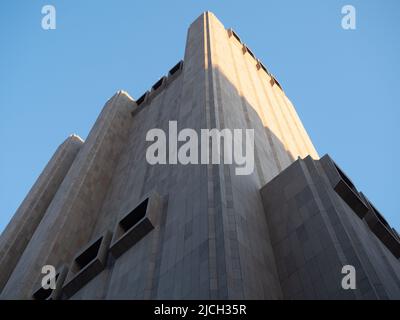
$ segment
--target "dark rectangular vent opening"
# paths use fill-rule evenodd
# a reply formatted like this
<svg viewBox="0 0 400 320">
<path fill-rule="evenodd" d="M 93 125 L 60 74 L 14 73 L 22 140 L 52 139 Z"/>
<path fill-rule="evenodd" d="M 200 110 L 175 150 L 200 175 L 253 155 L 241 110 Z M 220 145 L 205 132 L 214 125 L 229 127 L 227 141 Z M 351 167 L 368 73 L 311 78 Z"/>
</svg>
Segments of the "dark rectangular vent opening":
<svg viewBox="0 0 400 320">
<path fill-rule="evenodd" d="M 345 182 L 353 191 L 357 192 L 357 190 L 354 185 L 344 172 L 335 164 L 334 164 L 336 169 L 341 177 Z"/>
<path fill-rule="evenodd" d="M 276 84 L 283 92 L 283 90 L 280 84 L 273 75 L 274 74 L 270 74 L 267 70 L 267 72 L 270 76 L 271 77 L 270 82 L 271 86 L 274 86 Z"/>
<path fill-rule="evenodd" d="M 82 269 L 95 259 L 96 259 L 97 256 L 99 251 L 102 239 L 103 238 L 100 238 L 81 254 L 75 259 L 76 264 L 80 271 Z"/>
<path fill-rule="evenodd" d="M 240 43 L 242 42 L 240 38 L 236 33 L 235 31 L 231 29 L 232 34 L 236 40 Z"/>
<path fill-rule="evenodd" d="M 333 164 L 340 178 L 339 179 L 334 187 L 334 189 L 337 193 L 360 218 L 363 218 L 369 209 L 361 194 L 357 190 L 354 185 L 351 181 L 337 165 L 332 161 Z"/>
<path fill-rule="evenodd" d="M 38 291 L 37 290 L 33 296 L 33 299 L 36 300 L 46 300 L 50 297 L 53 290 L 49 288 L 49 289 L 40 288 Z"/>
<path fill-rule="evenodd" d="M 283 91 L 283 90 L 279 82 L 274 78 L 274 81 L 279 88 Z"/>
<path fill-rule="evenodd" d="M 383 216 L 370 201 L 369 204 L 374 211 L 379 221 L 384 225 L 389 228 L 390 231 L 391 229 L 391 228 L 389 224 Z"/>
<path fill-rule="evenodd" d="M 63 298 L 68 298 L 73 295 L 101 272 L 104 270 L 106 263 L 108 250 L 111 239 L 111 233 L 107 230 L 104 234 L 88 244 L 74 259 L 71 267 L 67 276 L 66 282 L 62 288 L 62 292 Z"/>
<path fill-rule="evenodd" d="M 169 74 L 169 75 L 173 75 L 174 74 L 180 69 L 182 62 L 183 61 L 181 61 L 177 63 L 174 67 L 170 69 Z"/>
<path fill-rule="evenodd" d="M 371 210 L 366 217 L 366 220 L 369 226 L 372 231 L 381 241 L 393 254 L 396 258 L 400 258 L 400 241 L 397 233 L 395 229 L 390 227 L 390 226 L 384 217 L 380 213 L 372 204 L 369 200 L 367 200 L 371 209 Z"/>
<path fill-rule="evenodd" d="M 355 191 L 342 179 L 340 179 L 334 188 L 335 191 L 360 218 L 363 218 L 366 213 L 368 212 L 368 208 L 367 206 L 362 200 L 356 191 Z"/>
<path fill-rule="evenodd" d="M 32 296 L 34 300 L 45 300 L 49 299 L 53 291 L 53 289 L 49 288 L 50 289 L 45 289 L 42 287 L 39 288 Z M 59 276 L 59 273 L 57 273 L 55 277 L 56 283 Z"/>
<path fill-rule="evenodd" d="M 143 200 L 132 210 L 127 214 L 121 218 L 121 220 L 117 223 L 111 245 L 110 250 L 115 259 L 116 259 L 147 235 L 150 231 L 154 229 L 162 210 L 162 198 L 155 192 L 154 192 Z"/>
<path fill-rule="evenodd" d="M 164 78 L 162 78 L 156 82 L 152 87 L 152 90 L 155 91 L 162 85 Z"/>
<path fill-rule="evenodd" d="M 247 52 L 255 59 L 256 59 L 254 54 L 247 46 L 246 48 Z"/>
<path fill-rule="evenodd" d="M 262 69 L 268 74 L 269 74 L 269 73 L 265 66 L 260 62 L 259 62 Z"/>
<path fill-rule="evenodd" d="M 119 222 L 120 226 L 124 232 L 128 231 L 131 228 L 136 224 L 142 219 L 145 217 L 148 204 L 148 198 L 147 198 L 124 218 Z"/>
<path fill-rule="evenodd" d="M 143 94 L 136 102 L 138 106 L 139 105 L 143 103 L 145 99 L 147 93 Z"/>
</svg>

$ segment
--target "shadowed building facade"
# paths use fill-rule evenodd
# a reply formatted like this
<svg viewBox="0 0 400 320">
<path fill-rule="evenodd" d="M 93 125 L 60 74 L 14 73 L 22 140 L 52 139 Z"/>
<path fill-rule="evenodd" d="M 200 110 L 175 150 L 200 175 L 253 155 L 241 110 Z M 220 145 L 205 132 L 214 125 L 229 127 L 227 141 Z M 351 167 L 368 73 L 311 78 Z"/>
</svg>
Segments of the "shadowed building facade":
<svg viewBox="0 0 400 320">
<path fill-rule="evenodd" d="M 293 106 L 276 79 L 231 29 L 227 30 L 212 13 L 206 12 L 194 21 L 188 31 L 184 58 L 141 97 L 135 100 L 123 91 L 118 92 L 107 102 L 85 141 L 74 135 L 61 145 L 36 182 L 2 235 L 0 241 L 0 298 L 9 299 L 293 299 L 299 298 L 324 299 L 400 298 L 399 238 L 364 195 L 360 194 L 328 155 L 320 160 Z M 146 133 L 155 127 L 168 131 L 170 121 L 177 121 L 178 129 L 191 128 L 200 134 L 200 129 L 254 129 L 254 171 L 249 175 L 236 176 L 234 164 L 188 164 L 150 165 L 146 160 Z M 342 265 L 352 264 L 357 272 L 357 290 L 342 290 Z M 45 290 L 40 286 L 43 265 L 52 265 L 57 269 L 56 290 Z"/>
</svg>

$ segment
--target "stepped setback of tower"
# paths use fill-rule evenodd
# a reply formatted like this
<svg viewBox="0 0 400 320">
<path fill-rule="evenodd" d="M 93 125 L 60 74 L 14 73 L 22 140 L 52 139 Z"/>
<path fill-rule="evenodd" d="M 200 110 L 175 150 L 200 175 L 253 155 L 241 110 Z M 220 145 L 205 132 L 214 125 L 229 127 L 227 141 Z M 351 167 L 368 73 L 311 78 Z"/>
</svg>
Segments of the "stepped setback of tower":
<svg viewBox="0 0 400 320">
<path fill-rule="evenodd" d="M 0 299 L 334 299 L 400 299 L 400 238 L 364 195 L 356 188 L 329 156 L 319 157 L 294 108 L 276 79 L 232 29 L 226 29 L 212 13 L 206 11 L 192 23 L 188 31 L 184 58 L 137 100 L 120 90 L 106 103 L 85 142 L 73 134 L 57 150 L 0 237 Z M 254 129 L 254 171 L 249 175 L 235 175 L 235 164 L 187 164 L 151 165 L 146 160 L 146 133 L 155 127 L 168 131 L 170 121 L 176 121 L 179 129 L 190 128 L 200 133 L 201 129 Z M 46 265 L 55 266 L 57 274 L 55 291 L 41 288 L 42 269 Z M 352 265 L 357 272 L 357 289 L 345 290 L 342 286 L 342 267 Z"/>
</svg>

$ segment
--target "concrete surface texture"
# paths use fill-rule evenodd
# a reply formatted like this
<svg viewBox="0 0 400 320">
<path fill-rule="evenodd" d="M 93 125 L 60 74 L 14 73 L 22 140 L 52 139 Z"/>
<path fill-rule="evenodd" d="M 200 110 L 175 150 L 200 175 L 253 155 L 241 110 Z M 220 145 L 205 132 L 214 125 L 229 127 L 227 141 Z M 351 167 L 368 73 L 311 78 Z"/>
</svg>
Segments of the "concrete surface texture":
<svg viewBox="0 0 400 320">
<path fill-rule="evenodd" d="M 32 299 L 42 276 L 42 265 L 53 265 L 58 270 L 70 269 L 61 290 L 57 291 L 57 298 L 68 299 L 260 299 L 304 298 L 393 298 L 397 293 L 392 282 L 392 289 L 386 289 L 391 279 L 398 279 L 398 261 L 379 239 L 348 209 L 346 225 L 355 229 L 352 250 L 357 253 L 364 247 L 363 241 L 371 241 L 377 248 L 372 252 L 363 251 L 363 279 L 370 284 L 361 294 L 341 293 L 337 286 L 340 282 L 335 269 L 328 270 L 328 291 L 324 294 L 313 286 L 320 278 L 312 278 L 300 289 L 296 288 L 303 265 L 297 266 L 296 258 L 289 255 L 283 259 L 278 239 L 288 237 L 289 233 L 271 208 L 282 206 L 291 198 L 283 198 L 269 187 L 274 184 L 279 191 L 286 181 L 276 182 L 282 172 L 287 174 L 305 158 L 318 163 L 319 157 L 294 108 L 276 79 L 243 43 L 232 29 L 227 30 L 211 12 L 204 12 L 192 23 L 188 31 L 184 58 L 139 99 L 134 100 L 125 92 L 118 92 L 107 102 L 84 143 L 72 137 L 66 146 L 57 151 L 0 238 L 0 299 Z M 150 165 L 146 160 L 146 134 L 150 129 L 159 128 L 168 132 L 169 121 L 177 121 L 178 129 L 191 128 L 200 134 L 200 129 L 255 129 L 255 170 L 251 175 L 237 176 L 234 164 L 190 164 Z M 336 240 L 331 240 L 330 261 L 337 267 L 345 261 Z M 326 224 L 329 237 L 340 231 Z M 383 270 L 390 270 L 384 281 L 377 274 Z M 300 200 L 293 209 L 306 210 Z M 286 270 L 286 264 L 296 264 L 291 270 L 296 276 Z M 326 215 L 327 210 L 319 208 L 317 216 Z M 313 264 L 307 274 L 319 271 Z M 297 179 L 299 173 L 295 172 L 288 179 Z M 377 289 L 377 278 L 384 289 Z M 298 246 L 306 246 L 300 239 Z M 288 210 L 285 215 L 290 216 L 292 211 Z"/>
<path fill-rule="evenodd" d="M 362 196 L 351 182 L 327 154 L 320 160 L 314 160 L 310 157 L 298 160 L 262 188 L 261 192 L 266 213 L 282 291 L 284 299 L 400 299 L 400 240 L 395 230 L 388 228 L 381 232 L 371 229 L 369 220 L 372 214 L 368 200 Z M 343 273 L 342 268 L 347 265 L 354 266 L 356 290 L 344 290 L 342 286 Z M 383 217 L 377 219 L 374 212 L 374 224 L 387 225 Z"/>
</svg>

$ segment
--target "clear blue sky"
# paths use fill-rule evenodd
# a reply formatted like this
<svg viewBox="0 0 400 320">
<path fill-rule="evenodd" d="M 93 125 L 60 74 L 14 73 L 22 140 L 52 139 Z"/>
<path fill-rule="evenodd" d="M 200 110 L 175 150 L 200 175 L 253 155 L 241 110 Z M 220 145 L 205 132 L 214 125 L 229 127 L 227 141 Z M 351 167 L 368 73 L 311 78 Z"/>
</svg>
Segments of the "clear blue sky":
<svg viewBox="0 0 400 320">
<path fill-rule="evenodd" d="M 183 56 L 187 27 L 203 11 L 212 10 L 227 27 L 233 27 L 245 42 L 276 76 L 295 106 L 320 155 L 329 153 L 355 183 L 372 201 L 393 226 L 400 230 L 400 175 L 397 161 L 399 157 L 400 119 L 399 103 L 400 97 L 400 0 L 327 1 L 312 0 L 272 1 L 173 0 L 147 1 L 0 1 L 0 132 L 1 136 L 0 161 L 0 230 L 1 232 L 59 144 L 71 133 L 76 133 L 85 138 L 106 100 L 119 89 L 124 89 L 137 98 Z M 357 11 L 357 30 L 347 32 L 341 28 L 341 7 L 346 4 L 354 5 Z M 46 4 L 55 5 L 57 12 L 57 30 L 45 31 L 41 28 L 41 7 Z"/>
</svg>

